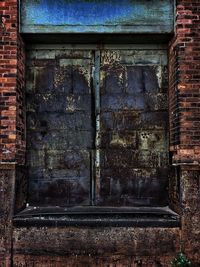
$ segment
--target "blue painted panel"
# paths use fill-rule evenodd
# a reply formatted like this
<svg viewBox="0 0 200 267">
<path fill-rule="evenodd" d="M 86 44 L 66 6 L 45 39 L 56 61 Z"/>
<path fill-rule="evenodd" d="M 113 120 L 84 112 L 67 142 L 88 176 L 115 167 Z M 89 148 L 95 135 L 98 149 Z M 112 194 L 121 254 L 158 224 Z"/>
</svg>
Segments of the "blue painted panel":
<svg viewBox="0 0 200 267">
<path fill-rule="evenodd" d="M 164 32 L 169 33 L 173 31 L 174 15 L 174 1 L 172 0 L 153 1 L 143 0 L 110 0 L 106 1 L 94 0 L 25 0 L 21 0 L 21 32 L 28 33 L 32 33 L 36 32 L 41 33 L 45 32 L 68 33 L 81 32 L 88 33 L 92 32 L 109 33 L 119 33 L 123 32 L 128 33 L 145 33 L 147 32 L 160 33 Z"/>
</svg>

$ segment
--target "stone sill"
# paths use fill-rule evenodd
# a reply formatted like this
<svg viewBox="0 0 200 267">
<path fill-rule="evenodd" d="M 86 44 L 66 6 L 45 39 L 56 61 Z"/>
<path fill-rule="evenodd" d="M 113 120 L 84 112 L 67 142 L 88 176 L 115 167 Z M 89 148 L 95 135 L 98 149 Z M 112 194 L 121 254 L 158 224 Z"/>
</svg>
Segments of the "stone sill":
<svg viewBox="0 0 200 267">
<path fill-rule="evenodd" d="M 171 228 L 180 227 L 180 219 L 177 213 L 173 212 L 170 208 L 166 207 L 98 207 L 94 207 L 90 206 L 88 207 L 71 207 L 67 208 L 57 207 L 28 207 L 24 210 L 14 216 L 13 222 L 16 227 L 21 227 L 36 226 L 40 227 L 47 226 L 55 227 L 60 226 L 67 226 L 80 227 L 82 226 L 93 227 L 162 227 Z"/>
</svg>

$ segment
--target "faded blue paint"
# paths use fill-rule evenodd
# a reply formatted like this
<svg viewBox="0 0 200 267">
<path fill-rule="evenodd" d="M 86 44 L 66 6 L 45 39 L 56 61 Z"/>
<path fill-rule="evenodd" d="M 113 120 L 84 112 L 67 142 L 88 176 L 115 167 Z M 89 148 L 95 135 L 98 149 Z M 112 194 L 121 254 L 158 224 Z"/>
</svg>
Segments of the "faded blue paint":
<svg viewBox="0 0 200 267">
<path fill-rule="evenodd" d="M 21 31 L 24 32 L 160 32 L 173 32 L 173 22 L 174 18 L 173 13 L 173 0 L 152 1 L 144 0 L 140 1 L 136 0 L 110 0 L 106 1 L 90 0 L 60 0 L 56 1 L 52 0 L 21 0 Z"/>
</svg>

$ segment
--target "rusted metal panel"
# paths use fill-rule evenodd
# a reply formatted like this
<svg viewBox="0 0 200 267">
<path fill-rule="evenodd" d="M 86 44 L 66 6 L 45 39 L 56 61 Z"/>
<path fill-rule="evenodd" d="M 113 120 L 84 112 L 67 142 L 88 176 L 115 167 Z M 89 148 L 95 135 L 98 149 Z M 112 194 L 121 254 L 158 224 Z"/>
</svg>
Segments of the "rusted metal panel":
<svg viewBox="0 0 200 267">
<path fill-rule="evenodd" d="M 27 143 L 27 163 L 29 168 L 30 188 L 29 200 L 31 204 L 71 206 L 76 205 L 133 206 L 164 206 L 168 204 L 167 193 L 169 171 L 168 166 L 167 82 L 167 68 L 166 51 L 161 49 L 128 49 L 120 48 L 116 50 L 112 48 L 99 50 L 95 47 L 88 50 L 67 47 L 60 49 L 35 50 L 29 54 L 29 59 L 27 65 Z"/>
<path fill-rule="evenodd" d="M 104 50 L 101 54 L 101 68 L 100 72 L 101 88 L 101 114 L 100 118 L 101 132 L 100 159 L 101 176 L 97 198 L 98 205 L 129 206 L 141 205 L 146 206 L 159 205 L 157 206 L 167 205 L 167 192 L 169 171 L 168 168 L 168 158 L 167 147 L 168 143 L 167 130 L 167 77 L 166 62 L 164 53 L 151 50 L 146 51 L 122 50 Z"/>
<path fill-rule="evenodd" d="M 174 29 L 174 0 L 151 1 L 145 0 L 114 0 L 102 1 L 94 0 L 90 1 L 82 0 L 77 1 L 73 0 L 61 0 L 57 1 L 47 0 L 41 0 L 37 1 L 33 0 L 21 0 L 20 19 L 21 17 L 21 32 L 26 33 L 105 33 L 173 33 Z"/>
<path fill-rule="evenodd" d="M 90 160 L 92 151 L 94 144 L 94 130 L 91 111 L 92 107 L 91 77 L 93 62 L 91 51 L 79 51 L 67 50 L 63 52 L 58 50 L 53 50 L 45 51 L 41 50 L 30 53 L 28 61 L 27 72 L 27 92 L 26 96 L 27 110 L 27 159 L 29 182 L 29 203 L 32 205 L 90 205 L 91 164 Z"/>
</svg>

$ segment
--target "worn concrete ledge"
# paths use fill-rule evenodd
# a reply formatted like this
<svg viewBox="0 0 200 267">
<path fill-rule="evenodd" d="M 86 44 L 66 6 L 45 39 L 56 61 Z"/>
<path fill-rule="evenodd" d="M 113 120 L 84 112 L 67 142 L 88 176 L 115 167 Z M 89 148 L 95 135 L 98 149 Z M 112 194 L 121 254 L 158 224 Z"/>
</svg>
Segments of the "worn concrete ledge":
<svg viewBox="0 0 200 267">
<path fill-rule="evenodd" d="M 176 219 L 170 218 L 162 218 L 156 217 L 158 218 L 149 217 L 143 218 L 137 217 L 133 218 L 129 217 L 130 218 L 116 217 L 112 217 L 108 216 L 105 218 L 94 216 L 89 218 L 81 216 L 64 216 L 60 218 L 50 217 L 46 217 L 40 216 L 42 217 L 26 218 L 18 218 L 14 220 L 15 226 L 24 226 L 28 227 L 33 226 L 40 226 L 38 227 L 47 226 L 71 226 L 78 227 L 82 226 L 97 227 L 124 227 L 157 227 L 174 228 L 180 226 L 180 221 Z"/>
<path fill-rule="evenodd" d="M 179 250 L 180 238 L 179 234 L 180 230 L 179 228 L 145 228 L 123 227 L 116 228 L 114 227 L 103 227 L 99 228 L 89 227 L 51 227 L 31 227 L 27 229 L 27 227 L 22 227 L 18 228 L 14 228 L 13 237 L 13 254 L 34 255 L 71 255 L 69 254 L 78 255 L 123 255 L 160 256 L 158 255 L 164 256 Z"/>
<path fill-rule="evenodd" d="M 88 207 L 73 207 L 69 208 L 53 207 L 29 207 L 17 214 L 14 218 L 14 223 L 16 227 L 24 226 L 28 227 L 35 226 L 39 227 L 46 226 L 71 226 L 78 227 L 82 226 L 93 227 L 103 227 L 107 226 L 112 227 L 171 227 L 171 228 L 180 226 L 180 220 L 178 215 L 167 207 L 134 207 L 136 208 L 128 207 L 94 207 L 90 206 Z"/>
<path fill-rule="evenodd" d="M 111 267 L 115 266 L 120 267 L 126 266 L 137 267 L 141 266 L 146 267 L 152 266 L 156 267 L 161 266 L 163 267 L 170 266 L 170 262 L 175 258 L 176 252 L 174 252 L 169 255 L 158 257 L 157 256 L 151 257 L 153 256 L 141 257 L 133 256 L 113 255 L 100 256 L 92 255 L 73 255 L 61 256 L 57 255 L 53 256 L 49 255 L 45 255 L 41 256 L 37 255 L 14 255 L 14 267 L 25 267 L 29 266 L 40 267 L 51 267 L 55 266 L 64 267 L 70 267 L 74 266 L 78 267 L 82 266 L 99 267 Z M 199 266 L 198 264 L 194 266 Z"/>
</svg>

